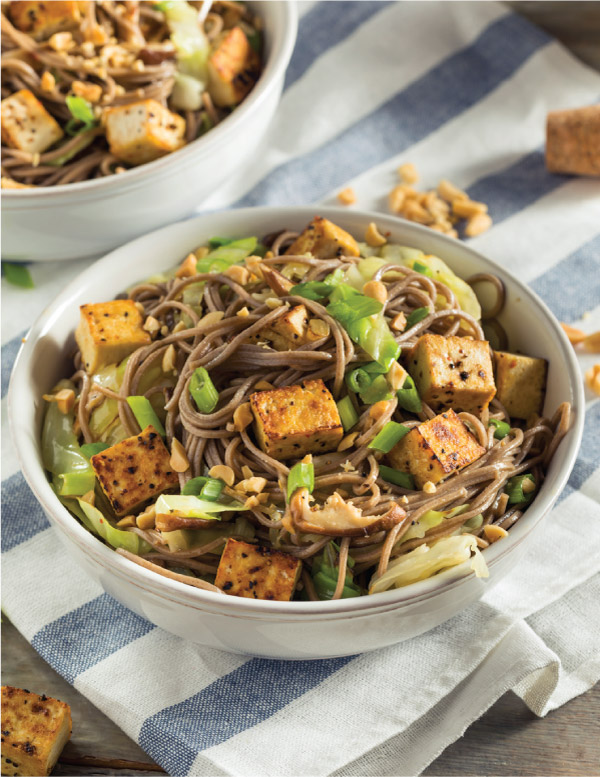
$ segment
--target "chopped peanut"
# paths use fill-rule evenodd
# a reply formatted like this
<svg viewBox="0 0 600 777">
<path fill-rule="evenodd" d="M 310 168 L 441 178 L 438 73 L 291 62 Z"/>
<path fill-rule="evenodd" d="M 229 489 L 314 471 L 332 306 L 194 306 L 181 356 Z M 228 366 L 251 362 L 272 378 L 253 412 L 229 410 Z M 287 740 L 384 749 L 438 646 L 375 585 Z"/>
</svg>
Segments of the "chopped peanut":
<svg viewBox="0 0 600 777">
<path fill-rule="evenodd" d="M 152 316 L 148 316 L 145 321 L 143 327 L 144 330 L 150 333 L 151 336 L 156 335 L 159 331 L 161 326 L 159 322 L 156 318 Z"/>
<path fill-rule="evenodd" d="M 583 342 L 583 346 L 586 350 L 591 352 L 596 353 L 600 352 L 600 331 L 596 332 L 586 336 Z"/>
<path fill-rule="evenodd" d="M 197 264 L 198 258 L 196 254 L 190 253 L 182 263 L 177 270 L 175 274 L 177 278 L 192 277 L 197 274 Z"/>
<path fill-rule="evenodd" d="M 399 213 L 402 209 L 404 205 L 406 197 L 406 193 L 402 186 L 396 186 L 391 191 L 388 196 L 388 202 L 390 210 L 394 213 Z"/>
<path fill-rule="evenodd" d="M 123 518 L 119 520 L 116 524 L 117 527 L 123 529 L 136 526 L 136 520 L 134 515 L 128 515 Z"/>
<path fill-rule="evenodd" d="M 87 100 L 91 103 L 95 103 L 99 102 L 102 95 L 102 87 L 97 84 L 92 84 L 76 80 L 72 82 L 71 87 L 73 94 L 80 96 Z"/>
<path fill-rule="evenodd" d="M 438 185 L 438 192 L 442 199 L 452 203 L 457 199 L 462 200 L 469 200 L 468 195 L 449 181 L 443 178 Z"/>
<path fill-rule="evenodd" d="M 398 168 L 398 173 L 402 181 L 407 184 L 412 184 L 417 182 L 419 177 L 416 169 L 413 163 L 405 163 Z"/>
<path fill-rule="evenodd" d="M 403 213 L 409 220 L 426 225 L 431 223 L 433 219 L 430 213 L 416 200 L 410 200 L 404 205 Z"/>
<path fill-rule="evenodd" d="M 235 475 L 233 470 L 231 467 L 224 465 L 214 465 L 209 471 L 209 476 L 215 478 L 223 480 L 228 486 L 232 486 L 235 480 Z"/>
<path fill-rule="evenodd" d="M 201 323 L 206 326 L 211 326 L 221 321 L 224 316 L 224 311 L 211 311 L 204 316 L 199 323 Z"/>
<path fill-rule="evenodd" d="M 155 511 L 155 506 L 153 505 L 145 511 L 139 514 L 136 519 L 136 524 L 138 528 L 145 530 L 153 529 L 155 525 L 155 520 L 156 516 Z"/>
<path fill-rule="evenodd" d="M 255 389 L 260 391 L 265 390 L 271 390 L 275 388 L 275 386 L 271 383 L 267 381 L 263 380 L 261 380 L 255 385 Z"/>
<path fill-rule="evenodd" d="M 358 436 L 359 432 L 353 432 L 350 434 L 345 436 L 337 447 L 337 451 L 341 452 L 350 448 L 353 446 L 355 441 Z"/>
<path fill-rule="evenodd" d="M 240 481 L 235 485 L 235 489 L 247 493 L 253 493 L 258 494 L 262 492 L 267 483 L 266 478 L 256 476 Z"/>
<path fill-rule="evenodd" d="M 582 342 L 586 339 L 586 334 L 581 330 L 571 326 L 561 321 L 561 326 L 563 330 L 567 336 L 570 342 L 574 346 Z"/>
<path fill-rule="evenodd" d="M 241 469 L 243 477 L 243 478 L 247 479 L 251 478 L 255 475 L 254 474 L 251 468 L 247 465 L 243 465 Z"/>
<path fill-rule="evenodd" d="M 390 324 L 391 330 L 402 332 L 406 327 L 406 322 L 407 324 L 406 317 L 404 312 L 400 312 L 391 320 Z"/>
<path fill-rule="evenodd" d="M 172 371 L 175 369 L 176 359 L 176 353 L 174 345 L 170 344 L 167 348 L 163 356 L 162 363 L 162 368 L 163 372 L 167 373 Z"/>
<path fill-rule="evenodd" d="M 72 34 L 69 32 L 56 32 L 48 39 L 48 45 L 53 49 L 58 52 L 67 50 L 74 45 Z"/>
<path fill-rule="evenodd" d="M 485 537 L 491 544 L 507 536 L 508 536 L 508 532 L 500 526 L 494 525 L 486 525 L 483 530 Z"/>
<path fill-rule="evenodd" d="M 95 494 L 94 490 L 90 490 L 82 496 L 79 498 L 83 501 L 93 506 L 95 505 Z"/>
<path fill-rule="evenodd" d="M 365 283 L 362 290 L 363 294 L 376 300 L 384 304 L 386 303 L 388 295 L 386 286 L 380 281 L 372 281 Z"/>
<path fill-rule="evenodd" d="M 238 311 L 236 315 L 239 317 L 248 317 L 249 315 L 249 311 L 246 305 Z"/>
<path fill-rule="evenodd" d="M 224 275 L 226 275 L 237 283 L 242 286 L 246 285 L 249 281 L 250 277 L 250 272 L 246 268 L 239 265 L 234 265 L 225 270 Z"/>
<path fill-rule="evenodd" d="M 488 209 L 487 205 L 481 202 L 470 200 L 455 199 L 452 204 L 452 209 L 454 214 L 462 218 L 469 218 L 478 214 L 479 213 L 487 213 Z"/>
<path fill-rule="evenodd" d="M 375 223 L 371 222 L 368 227 L 365 234 L 365 241 L 369 246 L 374 247 L 379 247 L 384 245 L 387 243 L 387 239 L 380 233 Z"/>
<path fill-rule="evenodd" d="M 250 404 L 251 403 L 247 402 L 238 406 L 234 412 L 233 417 L 234 429 L 239 432 L 243 430 L 253 422 L 253 415 Z"/>
<path fill-rule="evenodd" d="M 323 337 L 328 337 L 330 333 L 330 329 L 329 324 L 321 319 L 315 318 L 309 321 L 308 327 L 314 334 L 320 338 Z"/>
<path fill-rule="evenodd" d="M 600 396 L 600 364 L 595 364 L 593 367 L 586 371 L 585 375 L 586 383 L 591 390 L 595 393 Z"/>
<path fill-rule="evenodd" d="M 478 213 L 468 219 L 465 229 L 465 235 L 469 237 L 474 237 L 481 234 L 489 229 L 493 224 L 491 217 L 486 213 Z"/>
<path fill-rule="evenodd" d="M 56 402 L 61 413 L 66 414 L 74 407 L 75 401 L 75 392 L 71 389 L 61 389 L 55 394 L 47 394 L 43 395 L 43 400 L 50 402 Z"/>
<path fill-rule="evenodd" d="M 175 437 L 172 442 L 171 450 L 170 465 L 175 472 L 184 472 L 189 469 L 190 465 L 185 449 L 179 440 L 178 441 Z"/>
<path fill-rule="evenodd" d="M 40 82 L 40 87 L 43 91 L 47 92 L 51 92 L 55 89 L 56 83 L 55 77 L 48 71 L 44 71 L 41 77 Z"/>
<path fill-rule="evenodd" d="M 338 193 L 337 198 L 341 204 L 348 205 L 354 204 L 356 201 L 356 196 L 354 190 L 350 187 L 346 188 Z"/>
<path fill-rule="evenodd" d="M 392 365 L 386 377 L 392 390 L 396 391 L 402 388 L 408 376 L 407 372 L 396 360 Z"/>
<path fill-rule="evenodd" d="M 278 298 L 274 297 L 268 297 L 265 301 L 265 305 L 272 310 L 283 305 L 284 304 L 282 300 Z"/>
<path fill-rule="evenodd" d="M 437 489 L 435 484 L 430 481 L 426 481 L 428 482 L 425 482 L 422 488 L 423 491 L 428 494 L 432 494 L 436 492 Z"/>
</svg>

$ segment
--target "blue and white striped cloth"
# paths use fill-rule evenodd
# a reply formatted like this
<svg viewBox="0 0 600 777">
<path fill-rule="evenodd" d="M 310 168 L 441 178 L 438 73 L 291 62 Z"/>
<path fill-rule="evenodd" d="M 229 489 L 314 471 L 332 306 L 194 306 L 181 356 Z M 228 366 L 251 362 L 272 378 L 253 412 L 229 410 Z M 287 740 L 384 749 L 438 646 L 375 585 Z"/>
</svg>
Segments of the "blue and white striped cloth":
<svg viewBox="0 0 600 777">
<path fill-rule="evenodd" d="M 2 536 L 3 605 L 10 618 L 45 659 L 118 724 L 173 775 L 362 775 L 417 774 L 510 687 L 540 716 L 590 687 L 600 678 L 600 402 L 590 394 L 584 442 L 568 486 L 515 573 L 469 609 L 428 634 L 378 653 L 314 662 L 284 663 L 234 656 L 184 643 L 121 607 L 64 558 L 62 549 L 21 476 L 6 432 L 2 442 L 3 531 Z M 343 2 L 320 4 L 302 3 L 298 43 L 287 76 L 285 93 L 271 132 L 251 169 L 214 196 L 208 207 L 334 201 L 335 192 L 352 184 L 360 207 L 383 210 L 400 162 L 414 161 L 426 187 L 445 176 L 489 205 L 495 226 L 472 243 L 529 282 L 561 319 L 591 332 L 600 328 L 600 182 L 548 175 L 543 160 L 545 112 L 599 101 L 600 76 L 582 65 L 542 32 L 498 3 Z M 34 266 L 35 291 L 23 291 L 3 285 L 2 414 L 5 425 L 7 382 L 22 335 L 50 299 L 89 262 Z M 595 359 L 582 359 L 582 372 Z"/>
</svg>

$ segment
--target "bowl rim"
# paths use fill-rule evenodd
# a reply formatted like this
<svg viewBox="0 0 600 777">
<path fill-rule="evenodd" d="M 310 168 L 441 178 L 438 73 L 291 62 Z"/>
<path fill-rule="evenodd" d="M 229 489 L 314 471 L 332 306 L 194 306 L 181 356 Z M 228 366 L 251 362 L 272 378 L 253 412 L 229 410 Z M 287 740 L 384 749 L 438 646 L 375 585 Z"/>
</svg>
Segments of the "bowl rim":
<svg viewBox="0 0 600 777">
<path fill-rule="evenodd" d="M 437 596 L 444 591 L 469 584 L 475 577 L 467 562 L 425 580 L 378 594 L 334 601 L 304 602 L 278 602 L 225 596 L 193 587 L 150 571 L 118 554 L 84 528 L 60 502 L 51 489 L 42 466 L 36 461 L 39 447 L 39 429 L 20 424 L 20 408 L 28 405 L 27 369 L 37 336 L 48 326 L 48 319 L 59 314 L 71 296 L 84 286 L 103 265 L 117 264 L 131 250 L 150 245 L 158 234 L 170 236 L 198 226 L 200 232 L 216 215 L 231 217 L 232 222 L 251 216 L 268 220 L 288 216 L 292 219 L 310 219 L 317 213 L 332 220 L 351 218 L 366 225 L 372 221 L 386 229 L 400 229 L 413 235 L 417 246 L 420 237 L 432 239 L 431 229 L 388 214 L 316 205 L 311 206 L 259 207 L 226 211 L 220 214 L 208 213 L 155 230 L 111 251 L 76 277 L 41 314 L 29 330 L 17 356 L 10 380 L 8 396 L 8 414 L 12 437 L 24 477 L 46 513 L 85 553 L 110 571 L 153 594 L 198 609 L 216 609 L 220 614 L 250 617 L 346 617 L 364 614 L 368 611 L 402 608 Z M 565 461 L 550 483 L 546 480 L 537 496 L 518 525 L 518 531 L 509 533 L 502 543 L 496 543 L 487 548 L 485 558 L 491 574 L 498 561 L 527 539 L 533 530 L 550 510 L 565 486 L 575 462 L 583 432 L 585 402 L 583 385 L 575 353 L 559 323 L 544 302 L 527 286 L 498 263 L 466 244 L 436 232 L 435 240 L 455 252 L 466 254 L 489 270 L 513 282 L 522 296 L 536 308 L 559 345 L 568 375 L 572 398 L 572 427 L 560 445 L 566 447 Z M 19 435 L 20 426 L 27 433 Z"/>
<path fill-rule="evenodd" d="M 268 0 L 258 0 L 262 7 L 276 7 L 280 16 L 276 20 L 278 28 L 273 47 L 257 82 L 247 97 L 231 114 L 205 135 L 190 142 L 175 152 L 127 170 L 121 174 L 66 184 L 28 189 L 3 189 L 2 194 L 3 207 L 26 206 L 26 202 L 50 196 L 65 197 L 72 193 L 76 195 L 93 192 L 102 195 L 110 194 L 112 189 L 118 187 L 121 191 L 136 187 L 146 177 L 168 173 L 170 168 L 185 166 L 193 156 L 203 153 L 207 156 L 214 152 L 217 146 L 231 142 L 230 136 L 251 112 L 259 111 L 264 102 L 283 77 L 289 63 L 296 41 L 298 25 L 298 10 L 296 0 L 289 0 L 273 3 Z"/>
</svg>

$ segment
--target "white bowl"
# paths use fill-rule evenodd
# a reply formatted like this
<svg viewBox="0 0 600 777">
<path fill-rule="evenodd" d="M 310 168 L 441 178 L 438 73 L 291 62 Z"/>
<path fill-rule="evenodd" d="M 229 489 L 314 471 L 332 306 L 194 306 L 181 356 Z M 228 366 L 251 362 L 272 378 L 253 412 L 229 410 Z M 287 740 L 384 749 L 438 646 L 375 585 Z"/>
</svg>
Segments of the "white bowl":
<svg viewBox="0 0 600 777">
<path fill-rule="evenodd" d="M 251 3 L 264 22 L 265 48 L 265 67 L 255 87 L 240 107 L 204 136 L 176 152 L 118 175 L 71 184 L 37 189 L 2 191 L 2 259 L 38 261 L 65 260 L 100 255 L 138 236 L 187 216 L 248 162 L 274 116 L 281 95 L 285 73 L 295 42 L 297 30 L 297 5 L 290 0 L 264 1 Z"/>
<path fill-rule="evenodd" d="M 566 483 L 574 463 L 582 434 L 584 407 L 583 390 L 573 349 L 551 313 L 535 294 L 499 266 L 465 245 L 418 225 L 390 216 L 330 208 L 258 208 L 206 215 L 156 231 L 108 254 L 71 283 L 35 323 L 17 358 L 9 391 L 9 414 L 14 440 L 26 479 L 71 555 L 117 600 L 164 629 L 199 644 L 245 654 L 288 659 L 321 658 L 368 651 L 408 639 L 440 624 L 480 597 L 486 589 L 507 574 L 520 557 L 528 537 L 550 509 Z M 274 602 L 220 596 L 157 575 L 116 554 L 81 526 L 56 498 L 45 476 L 40 455 L 40 432 L 44 402 L 40 396 L 69 371 L 68 354 L 73 352 L 73 334 L 80 304 L 108 300 L 127 286 L 178 261 L 212 235 L 261 235 L 283 228 L 301 229 L 317 212 L 360 236 L 370 220 L 391 233 L 391 240 L 441 256 L 463 278 L 480 271 L 496 273 L 507 286 L 507 307 L 500 318 L 508 333 L 511 347 L 549 360 L 546 412 L 551 412 L 564 400 L 573 405 L 573 426 L 555 454 L 546 479 L 530 508 L 504 539 L 485 550 L 490 573 L 489 580 L 477 579 L 466 564 L 405 588 L 371 596 L 328 602 Z"/>
</svg>

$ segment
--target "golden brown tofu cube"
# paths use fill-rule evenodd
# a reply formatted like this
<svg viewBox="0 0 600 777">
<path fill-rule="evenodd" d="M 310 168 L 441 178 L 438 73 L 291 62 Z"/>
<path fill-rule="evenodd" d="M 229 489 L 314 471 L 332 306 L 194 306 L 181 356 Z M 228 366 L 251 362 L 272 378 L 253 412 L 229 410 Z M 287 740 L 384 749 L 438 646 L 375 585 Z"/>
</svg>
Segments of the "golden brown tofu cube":
<svg viewBox="0 0 600 777">
<path fill-rule="evenodd" d="M 292 308 L 285 314 L 260 332 L 257 339 L 262 340 L 267 340 L 275 350 L 281 351 L 292 350 L 315 340 L 319 339 L 319 335 L 313 333 L 308 325 L 308 314 L 305 305 L 299 305 Z"/>
<path fill-rule="evenodd" d="M 97 478 L 115 513 L 118 517 L 137 511 L 145 502 L 178 485 L 178 477 L 176 472 L 172 470 L 170 463 L 170 454 L 157 431 L 152 426 L 148 426 L 138 435 L 132 436 L 93 456 L 91 462 Z"/>
<path fill-rule="evenodd" d="M 83 364 L 86 371 L 92 375 L 99 367 L 119 362 L 138 348 L 151 342 L 150 335 L 143 328 L 143 319 L 133 300 L 114 300 L 109 302 L 90 304 L 80 306 L 80 322 L 75 334 L 75 338 L 82 355 Z"/>
<path fill-rule="evenodd" d="M 304 381 L 303 387 L 297 385 L 254 393 L 250 397 L 251 406 L 255 419 L 255 429 L 258 442 L 263 451 L 272 457 L 279 459 L 299 458 L 309 453 L 319 454 L 335 449 L 343 437 L 343 428 L 335 401 L 321 379 Z"/>
<path fill-rule="evenodd" d="M 240 27 L 235 27 L 226 31 L 220 36 L 208 61 L 208 90 L 213 101 L 218 106 L 223 107 L 236 105 L 248 94 L 260 76 L 260 58 L 250 45 L 247 37 Z"/>
<path fill-rule="evenodd" d="M 432 334 L 426 334 L 419 339 L 410 356 L 407 366 L 409 372 L 413 378 L 421 398 L 434 409 L 439 410 L 449 407 L 478 415 L 488 406 L 496 391 L 488 342 L 453 336 L 448 337 Z"/>
<path fill-rule="evenodd" d="M 227 542 L 219 564 L 214 584 L 228 594 L 247 598 L 288 601 L 292 598 L 301 570 L 301 560 L 285 553 L 230 538 Z"/>
<path fill-rule="evenodd" d="M 2 142 L 7 146 L 34 154 L 43 152 L 63 137 L 63 131 L 56 121 L 32 92 L 23 88 L 1 101 L 1 134 Z"/>
<path fill-rule="evenodd" d="M 72 30 L 79 26 L 82 17 L 81 12 L 86 4 L 75 0 L 53 0 L 44 2 L 25 0 L 13 0 L 9 5 L 10 18 L 15 26 L 22 31 L 30 34 L 37 39 L 47 38 L 58 31 Z"/>
<path fill-rule="evenodd" d="M 358 244 L 351 235 L 327 219 L 316 216 L 296 239 L 286 251 L 286 255 L 303 255 L 310 252 L 315 258 L 328 259 L 343 255 L 348 256 L 360 256 L 360 250 Z"/>
<path fill-rule="evenodd" d="M 497 397 L 506 409 L 510 417 L 527 420 L 534 414 L 542 415 L 546 387 L 547 373 L 547 363 L 545 359 L 514 354 L 506 352 L 494 352 L 496 375 Z"/>
<path fill-rule="evenodd" d="M 147 99 L 142 101 L 114 107 L 105 110 L 103 116 L 105 130 L 111 153 L 119 159 L 132 165 L 147 163 L 178 149 L 185 143 L 184 138 L 186 123 L 184 118 L 172 112 L 153 99 Z"/>
<path fill-rule="evenodd" d="M 412 429 L 386 456 L 391 466 L 402 471 L 412 473 L 417 488 L 422 488 L 426 482 L 438 483 L 449 475 L 465 467 L 483 455 L 486 451 L 477 441 L 454 411 L 450 409 Z"/>
<path fill-rule="evenodd" d="M 49 775 L 53 768 L 61 752 L 71 735 L 72 726 L 70 706 L 59 700 L 9 686 L 2 686 L 1 695 L 2 740 L 1 745 L 2 766 L 1 771 L 2 775 Z"/>
</svg>

